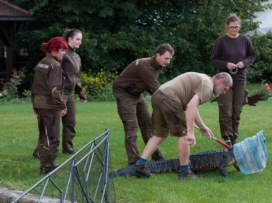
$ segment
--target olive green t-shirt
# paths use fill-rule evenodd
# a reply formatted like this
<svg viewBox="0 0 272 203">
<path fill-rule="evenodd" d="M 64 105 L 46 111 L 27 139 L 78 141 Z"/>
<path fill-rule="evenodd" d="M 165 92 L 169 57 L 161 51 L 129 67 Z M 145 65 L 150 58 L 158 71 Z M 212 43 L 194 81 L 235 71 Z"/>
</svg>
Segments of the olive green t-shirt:
<svg viewBox="0 0 272 203">
<path fill-rule="evenodd" d="M 166 95 L 172 99 L 175 100 L 179 100 L 182 104 L 184 109 L 186 109 L 187 105 L 194 95 L 197 94 L 200 99 L 200 104 L 202 104 L 210 99 L 213 93 L 213 83 L 212 78 L 205 74 L 198 73 L 194 72 L 189 72 L 182 74 L 171 80 L 162 85 L 159 89 L 160 90 Z"/>
</svg>

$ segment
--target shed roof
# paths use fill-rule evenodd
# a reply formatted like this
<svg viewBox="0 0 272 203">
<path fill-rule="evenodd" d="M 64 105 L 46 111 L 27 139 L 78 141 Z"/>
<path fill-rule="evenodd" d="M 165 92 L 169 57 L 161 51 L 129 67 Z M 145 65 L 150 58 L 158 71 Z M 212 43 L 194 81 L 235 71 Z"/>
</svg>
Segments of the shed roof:
<svg viewBox="0 0 272 203">
<path fill-rule="evenodd" d="M 15 5 L 5 0 L 0 0 L 0 21 L 21 21 L 30 20 L 34 20 L 34 16 L 33 18 L 30 12 Z"/>
</svg>

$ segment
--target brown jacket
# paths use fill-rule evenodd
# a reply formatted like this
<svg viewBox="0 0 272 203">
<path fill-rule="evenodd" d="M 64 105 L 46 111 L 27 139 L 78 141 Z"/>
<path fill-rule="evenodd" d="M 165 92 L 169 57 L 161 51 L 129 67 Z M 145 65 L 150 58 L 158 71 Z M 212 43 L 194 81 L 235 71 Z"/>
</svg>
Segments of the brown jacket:
<svg viewBox="0 0 272 203">
<path fill-rule="evenodd" d="M 131 97 L 135 97 L 139 96 L 142 92 L 147 91 L 151 93 L 155 92 L 160 86 L 160 84 L 158 81 L 158 77 L 161 71 L 161 68 L 157 62 L 155 56 L 152 56 L 154 57 L 138 59 L 134 61 L 128 66 L 124 69 L 122 73 L 114 80 L 113 87 L 113 92 L 116 93 L 126 94 L 126 95 Z"/>
<path fill-rule="evenodd" d="M 83 91 L 82 88 L 80 81 L 81 61 L 81 59 L 79 55 L 69 46 L 70 47 L 66 50 L 65 51 L 62 62 L 62 67 L 64 74 L 64 79 L 63 83 L 64 87 L 64 94 L 71 94 L 74 90 L 76 94 L 78 94 L 80 99 L 84 99 L 85 100 L 87 99 L 86 96 Z"/>
<path fill-rule="evenodd" d="M 66 109 L 66 104 L 61 100 L 62 86 L 62 71 L 61 66 L 57 59 L 51 56 L 47 56 L 41 60 L 34 68 L 35 72 L 34 79 L 32 86 L 31 93 L 31 97 L 33 105 L 33 109 L 34 108 L 55 109 L 60 110 Z"/>
</svg>

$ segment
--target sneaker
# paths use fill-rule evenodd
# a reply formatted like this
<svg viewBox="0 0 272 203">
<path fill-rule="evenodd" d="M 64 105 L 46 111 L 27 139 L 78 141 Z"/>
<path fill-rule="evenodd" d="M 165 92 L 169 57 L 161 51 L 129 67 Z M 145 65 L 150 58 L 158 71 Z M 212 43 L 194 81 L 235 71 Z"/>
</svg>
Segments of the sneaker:
<svg viewBox="0 0 272 203">
<path fill-rule="evenodd" d="M 136 166 L 136 170 L 134 175 L 137 177 L 145 178 L 149 178 L 151 175 L 150 171 L 148 169 L 147 163 L 143 164 L 137 165 L 134 166 Z"/>
<path fill-rule="evenodd" d="M 193 172 L 191 168 L 188 169 L 181 172 L 179 172 L 178 178 L 181 179 L 188 179 L 186 178 L 193 179 L 197 179 L 200 177 L 198 176 Z"/>
</svg>

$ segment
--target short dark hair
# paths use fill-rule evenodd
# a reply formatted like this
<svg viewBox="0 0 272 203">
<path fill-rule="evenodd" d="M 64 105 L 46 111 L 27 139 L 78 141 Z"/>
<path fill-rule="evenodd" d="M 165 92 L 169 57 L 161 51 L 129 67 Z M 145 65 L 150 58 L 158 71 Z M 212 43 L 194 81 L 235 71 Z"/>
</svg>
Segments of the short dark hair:
<svg viewBox="0 0 272 203">
<path fill-rule="evenodd" d="M 83 33 L 79 30 L 74 28 L 70 29 L 68 29 L 64 32 L 63 37 L 66 42 L 68 42 L 69 37 L 73 38 L 76 34 L 81 33 L 81 34 Z"/>
<path fill-rule="evenodd" d="M 174 55 L 174 51 L 170 44 L 166 43 L 159 45 L 156 50 L 156 55 L 158 52 L 161 56 L 162 55 L 167 51 L 172 55 Z"/>
</svg>

